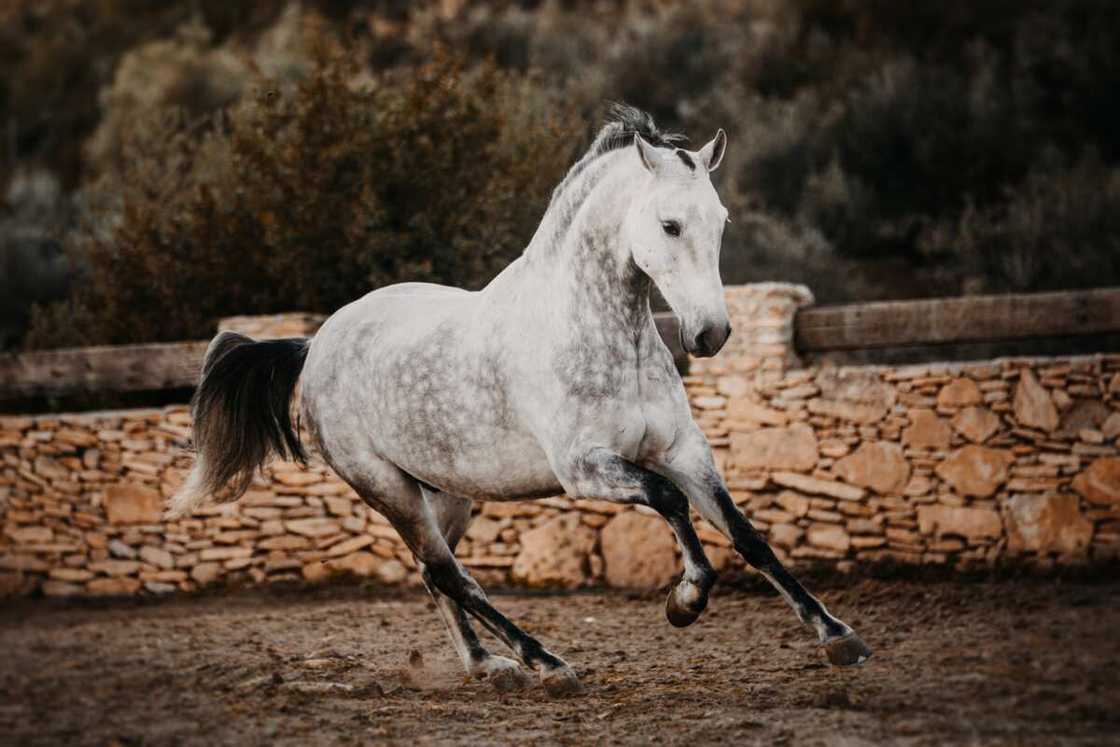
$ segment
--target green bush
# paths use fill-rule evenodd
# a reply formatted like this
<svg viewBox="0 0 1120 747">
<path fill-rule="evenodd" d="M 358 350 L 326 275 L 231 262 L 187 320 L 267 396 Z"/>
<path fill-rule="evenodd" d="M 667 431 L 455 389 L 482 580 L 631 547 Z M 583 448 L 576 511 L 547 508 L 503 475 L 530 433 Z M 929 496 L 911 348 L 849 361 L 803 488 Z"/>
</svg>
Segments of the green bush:
<svg viewBox="0 0 1120 747">
<path fill-rule="evenodd" d="M 576 121 L 557 100 L 540 101 L 531 80 L 484 65 L 467 70 L 460 59 L 437 52 L 432 61 L 418 68 L 380 74 L 364 85 L 347 64 L 322 56 L 316 71 L 290 91 L 259 80 L 254 95 L 201 125 L 180 115 L 138 120 L 119 175 L 98 185 L 120 206 L 97 216 L 103 230 L 92 232 L 79 257 L 87 278 L 67 303 L 37 312 L 26 344 L 31 347 L 202 338 L 211 335 L 220 316 L 299 309 L 328 312 L 381 285 L 408 278 L 478 288 L 525 247 L 554 187 L 574 155 Z"/>
</svg>

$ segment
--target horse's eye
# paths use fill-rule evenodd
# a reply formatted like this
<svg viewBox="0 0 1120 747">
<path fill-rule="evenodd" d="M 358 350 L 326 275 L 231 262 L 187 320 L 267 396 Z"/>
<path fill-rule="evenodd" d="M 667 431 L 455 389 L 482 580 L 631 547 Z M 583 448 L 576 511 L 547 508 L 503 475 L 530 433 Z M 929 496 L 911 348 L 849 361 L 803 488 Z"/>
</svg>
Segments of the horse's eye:
<svg viewBox="0 0 1120 747">
<path fill-rule="evenodd" d="M 667 221 L 663 221 L 662 224 L 663 231 L 668 235 L 674 237 L 680 236 L 681 230 L 681 226 L 679 222 L 672 220 Z"/>
</svg>

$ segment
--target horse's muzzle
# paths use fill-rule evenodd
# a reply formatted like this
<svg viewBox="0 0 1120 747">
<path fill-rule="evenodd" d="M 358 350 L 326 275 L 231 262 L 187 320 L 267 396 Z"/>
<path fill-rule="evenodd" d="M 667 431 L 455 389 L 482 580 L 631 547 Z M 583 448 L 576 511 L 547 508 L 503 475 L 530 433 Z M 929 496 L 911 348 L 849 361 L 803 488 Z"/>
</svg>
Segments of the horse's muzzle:
<svg viewBox="0 0 1120 747">
<path fill-rule="evenodd" d="M 716 355 L 723 347 L 730 335 L 732 330 L 729 321 L 724 321 L 706 325 L 693 337 L 684 336 L 683 345 L 689 354 L 699 357 L 710 357 Z"/>
</svg>

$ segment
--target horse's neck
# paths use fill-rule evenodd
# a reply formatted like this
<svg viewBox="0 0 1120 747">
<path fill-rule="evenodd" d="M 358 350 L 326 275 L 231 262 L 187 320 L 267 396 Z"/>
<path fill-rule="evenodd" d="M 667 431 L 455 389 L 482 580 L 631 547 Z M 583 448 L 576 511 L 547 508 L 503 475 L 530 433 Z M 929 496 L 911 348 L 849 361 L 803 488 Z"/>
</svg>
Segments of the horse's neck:
<svg viewBox="0 0 1120 747">
<path fill-rule="evenodd" d="M 608 328 L 623 328 L 637 332 L 646 324 L 649 311 L 650 280 L 633 262 L 621 239 L 622 225 L 633 194 L 634 177 L 620 153 L 606 156 L 612 163 L 603 164 L 607 171 L 587 193 L 582 204 L 575 209 L 561 202 L 551 207 L 525 255 L 523 272 L 549 291 L 540 301 L 576 312 L 582 321 Z M 569 223 L 561 235 L 557 235 L 556 223 L 562 221 Z M 555 239 L 551 245 L 544 243 L 547 236 Z"/>
</svg>

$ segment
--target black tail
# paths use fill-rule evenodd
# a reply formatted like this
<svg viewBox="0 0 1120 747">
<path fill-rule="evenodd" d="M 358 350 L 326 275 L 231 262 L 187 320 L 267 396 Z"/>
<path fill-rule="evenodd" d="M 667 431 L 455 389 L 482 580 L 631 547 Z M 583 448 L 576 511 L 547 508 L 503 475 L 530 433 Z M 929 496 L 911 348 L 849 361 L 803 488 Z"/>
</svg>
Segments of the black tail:
<svg viewBox="0 0 1120 747">
<path fill-rule="evenodd" d="M 224 331 L 212 341 L 204 360 L 201 379 L 192 401 L 193 439 L 197 454 L 196 463 L 183 488 L 170 499 L 169 515 L 176 516 L 190 512 L 228 484 L 232 487 L 231 501 L 241 496 L 250 485 L 254 472 L 272 454 L 306 463 L 306 455 L 291 417 L 291 400 L 309 349 L 309 340 L 301 338 L 255 341 L 246 336 Z"/>
</svg>

